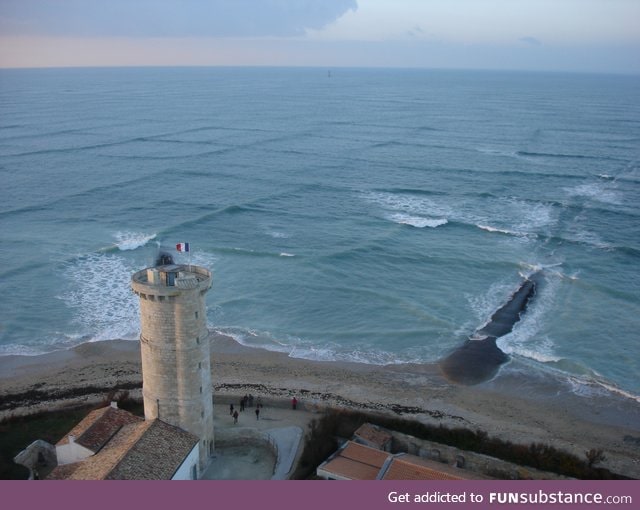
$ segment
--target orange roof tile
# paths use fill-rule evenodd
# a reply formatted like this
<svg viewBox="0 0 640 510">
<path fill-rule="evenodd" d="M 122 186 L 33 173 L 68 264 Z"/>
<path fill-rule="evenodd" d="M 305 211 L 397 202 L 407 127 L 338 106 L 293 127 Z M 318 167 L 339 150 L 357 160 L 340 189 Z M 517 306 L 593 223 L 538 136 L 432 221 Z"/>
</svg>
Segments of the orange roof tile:
<svg viewBox="0 0 640 510">
<path fill-rule="evenodd" d="M 326 472 L 334 474 L 338 477 L 353 480 L 375 480 L 380 470 L 380 467 L 364 464 L 353 460 L 338 456 L 321 467 Z"/>
<path fill-rule="evenodd" d="M 377 449 L 350 441 L 330 459 L 319 468 L 322 470 L 334 474 L 338 477 L 354 480 L 372 480 L 376 478 L 382 467 L 390 456 L 390 454 Z"/>
<path fill-rule="evenodd" d="M 389 466 L 383 475 L 381 479 L 390 480 L 453 480 L 484 479 L 488 477 L 441 463 L 408 454 L 401 454 L 394 457 Z"/>
<path fill-rule="evenodd" d="M 379 427 L 369 423 L 365 423 L 357 429 L 354 435 L 356 437 L 373 444 L 382 449 L 388 441 L 392 440 L 392 435 L 387 431 Z"/>
<path fill-rule="evenodd" d="M 340 451 L 339 455 L 342 457 L 366 464 L 376 466 L 380 469 L 389 456 L 388 453 L 377 449 L 349 441 L 344 449 Z"/>
</svg>

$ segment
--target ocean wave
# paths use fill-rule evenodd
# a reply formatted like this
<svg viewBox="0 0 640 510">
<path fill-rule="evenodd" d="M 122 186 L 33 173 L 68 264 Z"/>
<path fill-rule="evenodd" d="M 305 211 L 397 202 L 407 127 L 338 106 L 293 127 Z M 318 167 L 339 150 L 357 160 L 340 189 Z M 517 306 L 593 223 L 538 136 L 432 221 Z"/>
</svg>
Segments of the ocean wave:
<svg viewBox="0 0 640 510">
<path fill-rule="evenodd" d="M 578 230 L 571 232 L 565 232 L 561 239 L 580 244 L 593 247 L 606 251 L 612 251 L 615 247 L 610 243 L 603 241 L 600 236 L 593 232 L 585 230 Z"/>
<path fill-rule="evenodd" d="M 156 238 L 156 234 L 148 234 L 137 232 L 118 232 L 114 234 L 116 241 L 116 245 L 119 250 L 126 251 L 134 250 L 145 245 L 150 241 Z"/>
<path fill-rule="evenodd" d="M 503 229 L 486 225 L 481 225 L 476 225 L 479 229 L 494 233 L 498 233 L 508 235 L 519 237 L 537 237 L 536 234 L 532 234 L 514 231 L 513 230 Z"/>
<path fill-rule="evenodd" d="M 516 151 L 500 149 L 478 147 L 474 149 L 479 153 L 483 154 L 499 156 L 508 157 L 515 157 L 518 155 Z"/>
<path fill-rule="evenodd" d="M 625 390 L 610 382 L 599 379 L 570 376 L 567 380 L 571 388 L 571 392 L 577 395 L 587 397 L 589 398 L 595 395 L 606 396 L 610 394 L 615 394 L 619 396 L 633 400 L 638 403 L 640 403 L 640 396 Z"/>
<path fill-rule="evenodd" d="M 265 232 L 267 233 L 266 234 L 275 239 L 286 239 L 292 237 L 288 234 L 284 232 L 278 231 L 269 230 Z"/>
<path fill-rule="evenodd" d="M 377 193 L 382 193 L 402 195 L 403 194 L 409 195 L 428 196 L 442 196 L 447 194 L 441 191 L 433 190 L 429 190 L 413 188 L 380 188 L 382 189 L 373 190 Z"/>
<path fill-rule="evenodd" d="M 572 197 L 581 197 L 607 204 L 620 205 L 623 203 L 622 193 L 615 188 L 614 185 L 609 182 L 595 182 L 591 183 L 583 184 L 570 188 L 564 188 L 568 195 Z"/>
<path fill-rule="evenodd" d="M 253 329 L 245 329 L 237 327 L 217 327 L 213 330 L 217 333 L 231 337 L 239 344 L 247 347 L 260 348 L 271 351 L 289 354 L 292 348 L 288 344 L 278 340 L 268 332 L 264 332 Z"/>
<path fill-rule="evenodd" d="M 386 211 L 384 217 L 389 220 L 399 224 L 407 225 L 418 228 L 435 228 L 444 225 L 448 223 L 448 217 L 451 213 L 451 209 L 447 206 L 442 205 L 422 194 L 417 195 L 403 192 L 399 193 L 379 192 L 373 192 L 365 194 L 366 199 L 380 207 Z"/>
<path fill-rule="evenodd" d="M 270 351 L 285 353 L 292 358 L 316 361 L 329 361 L 348 362 L 372 365 L 391 365 L 409 363 L 433 362 L 433 359 L 427 359 L 425 353 L 432 349 L 420 348 L 423 352 L 418 352 L 418 349 L 409 349 L 400 354 L 372 348 L 363 344 L 347 347 L 331 341 L 314 342 L 290 335 L 283 335 L 277 336 L 269 332 L 235 327 L 217 327 L 213 329 L 218 333 L 232 337 L 235 341 L 244 346 L 264 349 Z"/>
<path fill-rule="evenodd" d="M 372 192 L 365 194 L 365 198 L 369 201 L 387 210 L 395 212 L 402 212 L 412 215 L 420 215 L 433 218 L 441 217 L 447 217 L 451 215 L 451 207 L 440 203 L 425 196 L 418 196 L 409 194 L 385 193 Z"/>
<path fill-rule="evenodd" d="M 80 330 L 80 334 L 94 340 L 125 339 L 135 337 L 139 331 L 139 318 L 137 297 L 130 291 L 130 278 L 135 269 L 130 263 L 116 254 L 99 253 L 80 257 L 69 263 L 65 269 L 65 275 L 69 288 L 58 297 L 74 312 L 72 321 Z"/>
<path fill-rule="evenodd" d="M 191 247 L 190 246 L 191 251 L 188 253 L 182 253 L 174 252 L 173 257 L 176 263 L 188 264 L 188 263 L 206 268 L 213 271 L 217 263 L 218 259 L 213 253 L 198 249 L 197 244 L 190 243 Z"/>
<path fill-rule="evenodd" d="M 496 343 L 502 351 L 508 354 L 521 356 L 543 362 L 559 360 L 555 350 L 555 343 L 549 336 L 540 336 L 549 315 L 555 308 L 556 297 L 561 283 L 561 278 L 555 278 L 545 273 L 544 285 L 537 285 L 535 298 L 529 304 L 526 312 L 516 324 L 511 332 L 499 338 Z"/>
<path fill-rule="evenodd" d="M 548 153 L 539 152 L 521 151 L 517 151 L 516 154 L 518 156 L 528 158 L 547 158 L 570 159 L 578 159 L 601 160 L 615 160 L 615 158 L 594 156 L 579 154 Z"/>
<path fill-rule="evenodd" d="M 460 200 L 450 195 L 441 196 L 428 194 L 417 194 L 405 192 L 396 193 L 386 192 L 372 192 L 364 194 L 365 199 L 381 208 L 386 219 L 420 228 L 429 227 L 433 228 L 450 222 L 462 224 L 493 232 L 502 233 L 519 237 L 536 237 L 540 234 L 544 234 L 558 223 L 559 210 L 556 204 L 506 197 L 484 200 L 482 196 L 477 200 Z"/>
<path fill-rule="evenodd" d="M 390 220 L 400 224 L 407 225 L 418 228 L 426 228 L 424 227 L 435 228 L 447 224 L 448 220 L 445 218 L 428 218 L 417 216 L 413 216 L 401 213 L 397 213 L 389 216 Z"/>
<path fill-rule="evenodd" d="M 267 258 L 292 257 L 296 255 L 288 252 L 267 251 L 255 250 L 250 248 L 236 247 L 217 247 L 212 249 L 217 253 L 224 254 L 238 255 L 239 256 Z"/>
</svg>

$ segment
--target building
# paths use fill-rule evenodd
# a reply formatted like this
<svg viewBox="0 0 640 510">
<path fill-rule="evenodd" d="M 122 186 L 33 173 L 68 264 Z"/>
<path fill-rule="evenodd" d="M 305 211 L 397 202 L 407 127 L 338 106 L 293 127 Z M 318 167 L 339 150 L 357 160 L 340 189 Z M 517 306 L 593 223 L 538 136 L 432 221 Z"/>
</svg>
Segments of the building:
<svg viewBox="0 0 640 510">
<path fill-rule="evenodd" d="M 352 441 L 349 441 L 341 448 L 318 467 L 316 471 L 318 477 L 333 480 L 375 480 L 385 465 L 391 459 L 392 455 L 386 452 L 367 446 L 356 443 Z"/>
<path fill-rule="evenodd" d="M 111 405 L 91 412 L 55 445 L 58 466 L 47 476 L 48 480 L 115 480 L 119 479 L 138 480 L 182 480 L 198 478 L 199 439 L 190 433 L 156 419 L 146 420 L 118 408 L 116 404 Z"/>
<path fill-rule="evenodd" d="M 167 264 L 140 270 L 132 276 L 132 289 L 140 297 L 141 329 L 140 339 L 141 351 L 145 420 L 157 419 L 191 433 L 200 439 L 199 450 L 199 471 L 204 470 L 214 449 L 213 408 L 209 340 L 209 334 L 206 323 L 205 295 L 212 285 L 212 274 L 206 269 L 198 266 Z"/>
<path fill-rule="evenodd" d="M 330 480 L 456 480 L 485 479 L 489 478 L 477 473 L 473 473 L 451 466 L 405 453 L 394 454 L 351 441 L 347 441 L 341 448 L 318 467 L 316 472 L 318 477 Z"/>
<path fill-rule="evenodd" d="M 354 433 L 353 440 L 360 444 L 388 452 L 391 452 L 392 438 L 392 434 L 381 427 L 368 423 L 363 423 Z"/>
</svg>

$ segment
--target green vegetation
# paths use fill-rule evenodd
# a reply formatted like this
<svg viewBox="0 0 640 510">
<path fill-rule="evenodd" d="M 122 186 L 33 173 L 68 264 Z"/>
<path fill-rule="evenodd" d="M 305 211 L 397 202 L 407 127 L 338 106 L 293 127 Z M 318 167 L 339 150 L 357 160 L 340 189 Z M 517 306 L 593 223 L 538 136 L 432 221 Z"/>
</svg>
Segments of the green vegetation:
<svg viewBox="0 0 640 510">
<path fill-rule="evenodd" d="M 483 454 L 519 465 L 526 466 L 578 479 L 626 479 L 626 477 L 613 473 L 606 469 L 593 467 L 596 463 L 605 460 L 602 450 L 593 449 L 587 452 L 584 460 L 570 453 L 542 443 L 518 444 L 491 437 L 484 431 L 478 431 L 462 428 L 449 428 L 442 426 L 427 425 L 414 420 L 347 409 L 330 409 L 320 418 L 310 424 L 301 460 L 301 477 L 311 476 L 314 469 L 336 450 L 336 437 L 350 438 L 358 427 L 367 422 L 422 439 L 432 441 L 465 450 Z"/>
<path fill-rule="evenodd" d="M 26 416 L 8 417 L 0 422 L 0 479 L 26 479 L 29 475 L 28 469 L 13 462 L 13 458 L 21 451 L 37 439 L 41 439 L 52 444 L 56 443 L 92 410 L 108 405 L 110 401 L 117 400 L 119 407 L 139 415 L 143 414 L 142 403 L 129 398 L 128 392 L 120 392 L 110 391 L 98 405 L 78 407 L 56 411 L 46 411 Z"/>
</svg>

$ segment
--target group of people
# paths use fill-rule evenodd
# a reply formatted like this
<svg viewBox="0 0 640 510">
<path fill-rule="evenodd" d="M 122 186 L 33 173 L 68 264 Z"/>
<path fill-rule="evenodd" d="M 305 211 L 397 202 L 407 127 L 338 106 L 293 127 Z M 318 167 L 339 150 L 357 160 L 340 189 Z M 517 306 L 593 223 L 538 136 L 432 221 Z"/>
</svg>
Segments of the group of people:
<svg viewBox="0 0 640 510">
<path fill-rule="evenodd" d="M 245 394 L 245 396 L 240 399 L 240 412 L 242 412 L 248 407 L 253 407 L 254 397 L 250 394 Z M 255 410 L 256 420 L 260 420 L 260 413 L 263 406 L 261 397 L 257 397 L 256 402 L 256 406 Z M 239 415 L 238 410 L 234 408 L 234 404 L 232 402 L 229 407 L 230 413 L 234 420 L 234 424 L 237 424 Z M 297 409 L 298 401 L 295 395 L 291 400 L 292 409 L 295 410 Z"/>
<path fill-rule="evenodd" d="M 248 407 L 253 407 L 254 399 L 253 395 L 249 394 L 245 394 L 245 396 L 240 399 L 240 411 L 242 412 Z M 260 412 L 263 406 L 262 402 L 261 397 L 257 397 L 255 410 L 256 420 L 259 420 Z M 239 415 L 238 411 L 234 407 L 233 402 L 230 405 L 230 414 L 234 420 L 234 424 L 237 424 Z"/>
</svg>

